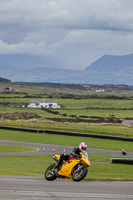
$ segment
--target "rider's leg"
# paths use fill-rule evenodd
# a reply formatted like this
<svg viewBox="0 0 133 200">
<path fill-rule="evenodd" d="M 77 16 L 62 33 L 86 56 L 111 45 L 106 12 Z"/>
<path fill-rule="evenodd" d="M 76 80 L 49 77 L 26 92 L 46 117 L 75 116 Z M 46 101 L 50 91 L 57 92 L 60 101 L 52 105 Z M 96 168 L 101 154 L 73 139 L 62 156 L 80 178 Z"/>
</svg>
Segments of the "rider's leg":
<svg viewBox="0 0 133 200">
<path fill-rule="evenodd" d="M 63 160 L 68 160 L 69 156 L 70 155 L 67 155 L 61 154 L 60 158 L 58 162 L 55 166 L 57 169 L 59 167 Z"/>
</svg>

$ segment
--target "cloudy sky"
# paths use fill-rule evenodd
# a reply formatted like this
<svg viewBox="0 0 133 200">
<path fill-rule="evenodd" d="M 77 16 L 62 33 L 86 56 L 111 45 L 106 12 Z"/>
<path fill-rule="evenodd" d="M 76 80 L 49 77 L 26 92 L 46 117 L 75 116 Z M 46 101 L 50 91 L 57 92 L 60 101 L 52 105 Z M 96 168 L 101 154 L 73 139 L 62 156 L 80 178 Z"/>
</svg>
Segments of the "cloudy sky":
<svg viewBox="0 0 133 200">
<path fill-rule="evenodd" d="M 22 0 L 0 0 L 0 54 L 27 54 L 34 55 L 51 56 L 67 64 L 68 68 L 79 69 L 83 69 L 98 58 L 105 54 L 117 55 L 121 55 L 133 53 L 133 0 Z"/>
</svg>

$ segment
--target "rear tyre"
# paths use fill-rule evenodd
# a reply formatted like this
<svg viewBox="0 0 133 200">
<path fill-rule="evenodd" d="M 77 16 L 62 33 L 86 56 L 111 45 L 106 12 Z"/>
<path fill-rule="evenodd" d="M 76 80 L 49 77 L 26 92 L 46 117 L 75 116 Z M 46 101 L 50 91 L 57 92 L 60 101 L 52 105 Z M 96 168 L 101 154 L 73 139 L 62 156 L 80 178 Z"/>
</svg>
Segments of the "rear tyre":
<svg viewBox="0 0 133 200">
<path fill-rule="evenodd" d="M 83 180 L 87 174 L 88 171 L 86 166 L 82 164 L 78 164 L 75 168 L 74 173 L 73 171 L 72 177 L 73 181 L 78 181 L 76 182 Z"/>
<path fill-rule="evenodd" d="M 55 169 L 55 164 L 50 165 L 46 170 L 45 173 L 45 179 L 49 181 L 52 181 L 56 179 L 57 177 Z"/>
</svg>

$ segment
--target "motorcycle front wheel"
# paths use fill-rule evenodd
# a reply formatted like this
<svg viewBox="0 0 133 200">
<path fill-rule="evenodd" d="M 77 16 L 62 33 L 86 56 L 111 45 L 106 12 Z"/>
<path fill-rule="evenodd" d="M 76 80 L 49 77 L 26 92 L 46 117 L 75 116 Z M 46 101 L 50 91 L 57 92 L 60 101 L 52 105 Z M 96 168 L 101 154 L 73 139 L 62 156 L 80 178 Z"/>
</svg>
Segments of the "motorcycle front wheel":
<svg viewBox="0 0 133 200">
<path fill-rule="evenodd" d="M 55 170 L 55 164 L 50 165 L 46 170 L 45 173 L 45 179 L 49 181 L 52 181 L 56 179 L 57 177 Z"/>
<path fill-rule="evenodd" d="M 78 164 L 75 168 L 75 169 L 72 175 L 72 179 L 75 181 L 80 181 L 84 179 L 87 174 L 88 171 L 86 166 L 82 164 Z"/>
</svg>

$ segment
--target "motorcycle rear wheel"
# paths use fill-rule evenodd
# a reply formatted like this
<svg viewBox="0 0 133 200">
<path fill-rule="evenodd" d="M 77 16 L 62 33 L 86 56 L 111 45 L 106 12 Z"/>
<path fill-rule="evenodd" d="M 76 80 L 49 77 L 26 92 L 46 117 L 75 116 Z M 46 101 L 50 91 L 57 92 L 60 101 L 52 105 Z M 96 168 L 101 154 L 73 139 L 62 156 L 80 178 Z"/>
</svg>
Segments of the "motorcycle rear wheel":
<svg viewBox="0 0 133 200">
<path fill-rule="evenodd" d="M 55 170 L 55 164 L 50 165 L 46 170 L 45 173 L 45 179 L 49 181 L 52 181 L 56 179 L 57 177 Z"/>
<path fill-rule="evenodd" d="M 88 171 L 86 166 L 82 164 L 78 164 L 75 169 L 72 175 L 73 182 L 74 181 L 78 181 L 76 182 L 83 180 L 87 174 Z M 80 166 L 80 169 L 77 168 Z"/>
</svg>

